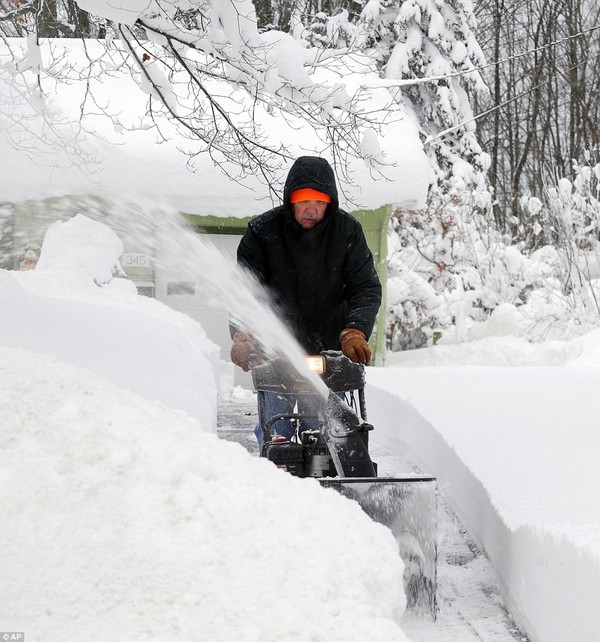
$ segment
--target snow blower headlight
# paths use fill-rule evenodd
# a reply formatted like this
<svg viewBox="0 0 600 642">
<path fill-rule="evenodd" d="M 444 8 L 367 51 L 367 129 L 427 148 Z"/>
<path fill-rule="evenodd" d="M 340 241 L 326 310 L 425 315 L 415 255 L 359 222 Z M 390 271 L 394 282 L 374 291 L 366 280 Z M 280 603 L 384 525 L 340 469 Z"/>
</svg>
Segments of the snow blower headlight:
<svg viewBox="0 0 600 642">
<path fill-rule="evenodd" d="M 306 360 L 308 368 L 313 372 L 320 375 L 325 372 L 325 358 L 322 356 L 307 356 Z"/>
</svg>

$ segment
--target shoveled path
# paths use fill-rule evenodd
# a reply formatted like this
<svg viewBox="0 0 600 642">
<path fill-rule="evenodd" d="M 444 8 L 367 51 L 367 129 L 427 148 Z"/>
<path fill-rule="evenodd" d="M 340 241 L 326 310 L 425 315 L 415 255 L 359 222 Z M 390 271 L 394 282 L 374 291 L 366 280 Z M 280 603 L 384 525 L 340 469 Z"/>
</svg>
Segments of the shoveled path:
<svg viewBox="0 0 600 642">
<path fill-rule="evenodd" d="M 520 632 L 507 610 L 502 597 L 496 573 L 490 563 L 474 543 L 440 494 L 438 518 L 438 615 L 435 623 L 431 618 L 406 612 L 401 623 L 403 629 L 412 642 L 527 642 L 528 638 Z M 253 432 L 257 417 L 256 402 L 249 392 L 244 398 L 236 400 L 221 400 L 218 409 L 218 435 L 222 438 L 240 443 L 253 455 L 258 456 L 258 450 Z M 376 429 L 371 439 L 371 452 L 373 460 L 377 462 L 380 476 L 397 476 L 409 472 L 419 472 L 407 456 L 394 452 L 377 442 Z"/>
</svg>

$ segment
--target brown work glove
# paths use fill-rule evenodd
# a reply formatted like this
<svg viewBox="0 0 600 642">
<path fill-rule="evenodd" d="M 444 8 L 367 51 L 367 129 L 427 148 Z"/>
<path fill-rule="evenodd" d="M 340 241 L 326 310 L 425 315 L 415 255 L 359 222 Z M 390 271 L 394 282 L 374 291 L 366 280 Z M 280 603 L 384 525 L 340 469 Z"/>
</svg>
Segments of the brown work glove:
<svg viewBox="0 0 600 642">
<path fill-rule="evenodd" d="M 371 352 L 364 333 L 360 330 L 356 328 L 345 328 L 340 335 L 340 340 L 343 354 L 353 361 L 369 365 L 371 357 Z"/>
<path fill-rule="evenodd" d="M 233 342 L 231 348 L 230 355 L 232 362 L 241 368 L 246 372 L 252 367 L 251 361 L 259 361 L 262 356 L 262 351 L 258 342 L 250 336 L 237 329 L 233 337 Z"/>
</svg>

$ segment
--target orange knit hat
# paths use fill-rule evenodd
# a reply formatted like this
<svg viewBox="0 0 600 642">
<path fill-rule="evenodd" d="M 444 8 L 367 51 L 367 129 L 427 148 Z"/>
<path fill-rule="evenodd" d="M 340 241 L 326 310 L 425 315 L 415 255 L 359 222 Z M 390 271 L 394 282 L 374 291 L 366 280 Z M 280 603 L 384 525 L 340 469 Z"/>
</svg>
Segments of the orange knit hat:
<svg viewBox="0 0 600 642">
<path fill-rule="evenodd" d="M 295 203 L 303 201 L 314 200 L 321 201 L 326 203 L 330 203 L 332 199 L 328 194 L 309 188 L 303 188 L 293 191 L 291 194 L 289 200 L 290 203 Z"/>
</svg>

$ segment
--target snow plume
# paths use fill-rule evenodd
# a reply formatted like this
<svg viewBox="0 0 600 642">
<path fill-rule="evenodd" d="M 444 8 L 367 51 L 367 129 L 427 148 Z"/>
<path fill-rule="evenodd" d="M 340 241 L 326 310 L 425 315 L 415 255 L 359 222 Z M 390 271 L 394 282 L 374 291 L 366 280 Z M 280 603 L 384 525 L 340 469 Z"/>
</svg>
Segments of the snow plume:
<svg viewBox="0 0 600 642">
<path fill-rule="evenodd" d="M 232 323 L 254 336 L 262 345 L 266 356 L 285 355 L 298 371 L 311 380 L 316 389 L 325 397 L 328 393 L 323 381 L 307 369 L 304 352 L 273 310 L 270 296 L 249 272 L 236 269 L 232 271 L 231 264 L 206 237 L 185 228 L 177 217 L 170 220 L 164 219 L 162 226 L 161 235 L 163 239 L 161 261 L 165 268 L 177 264 L 179 273 L 186 275 L 186 280 L 195 282 L 197 290 L 202 293 L 207 304 L 220 305 L 228 311 Z"/>
<path fill-rule="evenodd" d="M 194 284 L 195 291 L 201 295 L 205 305 L 227 310 L 232 321 L 259 340 L 268 356 L 283 355 L 326 396 L 326 390 L 322 380 L 308 371 L 305 361 L 305 354 L 273 310 L 270 296 L 251 274 L 240 270 L 232 271 L 231 261 L 224 257 L 206 236 L 193 231 L 179 214 L 165 207 L 141 208 L 104 202 L 102 208 L 111 214 L 103 213 L 92 200 L 81 199 L 77 202 L 81 211 L 86 211 L 86 202 L 89 207 L 88 216 L 81 213 L 66 221 L 57 221 L 46 231 L 37 270 L 43 273 L 60 274 L 69 288 L 78 290 L 83 298 L 90 286 L 101 286 L 114 290 L 135 290 L 133 283 L 119 277 L 125 275 L 118 261 L 125 244 L 129 246 L 133 241 L 138 249 L 152 255 L 156 266 L 173 277 Z"/>
</svg>

